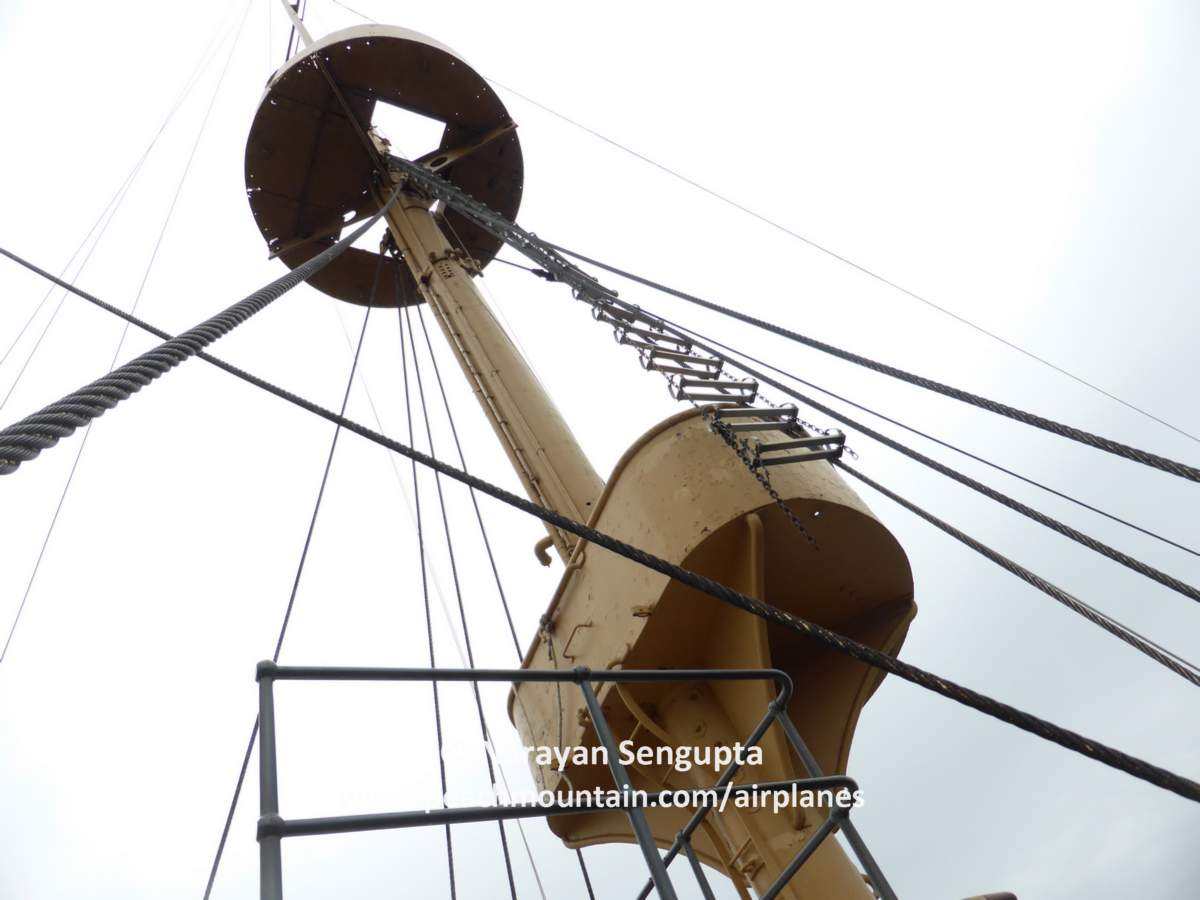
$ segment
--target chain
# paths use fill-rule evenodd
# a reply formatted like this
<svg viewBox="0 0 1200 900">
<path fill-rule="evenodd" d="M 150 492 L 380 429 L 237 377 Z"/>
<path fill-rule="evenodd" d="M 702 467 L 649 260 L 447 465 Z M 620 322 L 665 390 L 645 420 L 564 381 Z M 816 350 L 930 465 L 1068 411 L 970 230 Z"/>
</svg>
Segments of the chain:
<svg viewBox="0 0 1200 900">
<path fill-rule="evenodd" d="M 815 539 L 796 514 L 771 484 L 769 477 L 763 468 L 754 464 L 747 449 L 745 441 L 739 439 L 731 432 L 726 424 L 720 421 L 711 409 L 703 414 L 711 431 L 720 436 L 742 461 L 792 525 L 804 536 L 808 543 L 818 549 Z"/>
</svg>

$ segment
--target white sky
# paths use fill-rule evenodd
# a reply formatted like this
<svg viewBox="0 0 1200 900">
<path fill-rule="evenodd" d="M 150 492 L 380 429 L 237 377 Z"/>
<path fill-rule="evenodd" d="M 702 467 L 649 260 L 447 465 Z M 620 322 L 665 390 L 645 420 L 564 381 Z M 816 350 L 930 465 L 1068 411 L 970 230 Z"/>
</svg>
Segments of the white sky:
<svg viewBox="0 0 1200 900">
<path fill-rule="evenodd" d="M 1198 235 L 1200 20 L 1187 3 L 845 4 L 400 4 L 355 0 L 361 13 L 435 36 L 487 74 L 866 264 L 1196 434 Z M 201 894 L 256 704 L 253 663 L 271 654 L 329 443 L 331 427 L 194 360 L 104 417 L 93 432 L 0 677 L 0 897 L 194 897 Z M 865 709 L 849 764 L 868 800 L 856 819 L 900 896 L 950 898 L 1003 888 L 1030 897 L 1181 897 L 1195 892 L 1200 812 L 1195 805 L 890 678 Z M 528 172 L 521 221 L 539 235 L 863 353 L 1193 463 L 1197 445 L 1027 360 L 508 95 Z M 34 2 L 0 2 L 0 83 L 6 84 L 5 139 L 0 145 L 1 245 L 57 271 L 156 131 L 213 31 L 240 16 L 243 4 Z M 1200 717 L 1190 687 L 890 503 L 863 495 L 910 553 L 920 607 L 903 658 L 1185 775 L 1200 773 Z M 294 664 L 423 665 L 424 631 L 411 521 L 388 454 L 350 434 L 342 438 L 282 660 Z M 282 62 L 286 36 L 276 0 L 255 1 L 138 311 L 176 333 L 278 275 L 246 208 L 241 168 L 245 136 L 267 74 Z M 918 392 L 613 280 L 623 294 L 860 400 L 1195 547 L 1197 486 Z M 298 816 L 404 809 L 436 778 L 427 688 L 296 685 L 279 690 L 283 813 Z M 484 281 L 601 473 L 675 402 L 562 289 L 494 265 Z M 863 470 L 1187 657 L 1200 657 L 1196 610 L 1188 601 L 850 434 Z M 218 345 L 217 354 L 331 407 L 339 402 L 361 313 L 302 286 Z M 440 831 L 301 839 L 284 845 L 288 897 L 444 895 Z M 78 283 L 118 305 L 132 301 L 215 82 L 221 54 L 164 134 Z M 0 484 L 0 623 L 9 628 L 78 445 L 76 436 Z M 8 423 L 96 377 L 110 362 L 122 324 L 69 297 L 0 416 Z M 527 641 L 559 575 L 532 560 L 541 524 L 481 499 L 522 638 Z M 514 659 L 462 490 L 447 485 L 478 662 L 509 666 Z M 395 321 L 373 316 L 349 415 L 371 424 L 368 387 L 387 433 L 404 436 Z M 954 458 L 947 461 L 1194 584 L 1198 560 Z M 472 470 L 512 487 L 516 481 L 435 334 Z M 256 778 L 252 767 L 215 896 L 248 897 L 256 891 Z M 494 825 L 456 830 L 461 896 L 501 896 Z M 0 263 L 0 353 L 46 292 L 36 277 Z M 548 896 L 582 896 L 575 862 L 539 823 L 525 826 Z M 642 878 L 635 849 L 587 850 L 602 896 L 628 896 Z M 447 739 L 472 748 L 477 736 L 466 691 L 447 690 Z M 329 0 L 309 0 L 314 35 L 358 21 Z M 6 394 L 58 294 L 0 370 Z M 513 752 L 502 688 L 485 693 L 492 730 Z M 464 789 L 479 783 L 482 764 L 467 752 L 451 768 Z M 438 611 L 439 661 L 456 666 L 454 637 Z M 511 831 L 522 896 L 536 896 L 529 867 Z M 154 343 L 131 332 L 123 359 Z M 442 545 L 435 567 L 452 603 Z M 438 450 L 453 458 L 443 416 Z"/>
</svg>

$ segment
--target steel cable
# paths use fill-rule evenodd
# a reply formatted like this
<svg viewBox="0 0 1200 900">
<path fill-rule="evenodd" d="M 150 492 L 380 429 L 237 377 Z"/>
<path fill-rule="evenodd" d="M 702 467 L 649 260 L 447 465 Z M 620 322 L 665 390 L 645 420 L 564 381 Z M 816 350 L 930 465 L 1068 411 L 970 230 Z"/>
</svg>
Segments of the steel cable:
<svg viewBox="0 0 1200 900">
<path fill-rule="evenodd" d="M 1200 481 L 1200 468 L 1189 465 L 1063 424 L 869 359 L 711 302 L 640 277 L 549 243 L 501 216 L 445 180 L 410 161 L 391 157 L 389 163 L 432 197 L 442 200 L 507 244 L 540 264 L 543 269 L 568 284 L 587 301 L 606 300 L 628 306 L 612 291 L 559 255 L 565 254 L 677 297 L 874 370 L 1013 419 L 1193 481 Z"/>
<path fill-rule="evenodd" d="M 413 459 L 411 463 L 419 562 L 420 567 L 429 663 L 431 670 L 437 667 L 423 525 L 420 502 L 420 495 L 417 462 Z M 407 353 L 404 337 L 403 299 L 400 295 L 401 279 L 397 277 L 393 280 L 396 286 L 401 355 L 408 440 L 410 444 L 416 446 L 408 373 Z M 446 770 L 439 687 L 438 681 L 431 679 L 442 803 L 445 808 L 448 789 Z M 448 823 L 444 826 L 444 831 L 451 900 L 455 900 L 457 896 L 451 827 Z"/>
<path fill-rule="evenodd" d="M 561 252 L 662 291 L 743 319 L 750 317 L 639 277 L 548 243 L 495 213 L 454 186 L 408 161 L 393 158 L 391 162 L 417 184 L 479 223 L 510 246 L 536 260 L 574 289 L 577 295 L 590 302 L 597 299 L 641 312 L 641 308 L 620 299 L 618 295 L 555 254 Z M 883 435 L 743 363 L 739 363 L 713 347 L 697 342 L 695 347 L 737 367 L 747 374 L 788 394 L 961 483 L 1129 568 L 1194 600 L 1200 601 L 1199 589 L 1068 526 Z M 1146 463 L 1161 468 L 1169 464 L 1177 469 L 1165 468 L 1184 477 L 1200 479 L 1200 471 L 1133 448 L 1125 449 L 1159 461 L 1164 464 Z M 752 321 L 770 330 L 787 331 L 758 320 Z M 1040 420 L 1057 428 L 1076 430 L 1047 420 Z M 884 366 L 861 357 L 855 357 L 874 366 Z M 904 378 L 919 378 L 895 369 Z M 1099 442 L 1108 440 L 1090 435 Z"/>
<path fill-rule="evenodd" d="M 1200 551 L 1095 506 L 933 435 L 907 424 L 831 390 L 771 364 L 760 358 L 744 352 L 664 317 L 659 316 L 662 321 L 699 341 L 705 342 L 735 356 L 804 385 L 888 423 L 1055 496 L 1191 555 L 1200 558 Z M 736 358 L 731 361 L 737 365 L 741 365 Z"/>
<path fill-rule="evenodd" d="M 988 411 L 1192 481 L 1200 481 L 1200 468 L 1180 462 L 974 394 L 860 355 L 713 302 L 633 274 L 547 242 L 546 246 L 564 254 L 659 291 L 855 364 Z"/>
<path fill-rule="evenodd" d="M 332 464 L 342 429 L 341 424 L 336 424 L 326 459 L 315 502 L 306 533 L 293 582 L 272 656 L 272 661 L 278 663 L 292 614 L 328 482 Z M 256 714 L 209 875 L 204 894 L 204 900 L 210 897 L 223 855 L 260 727 L 259 719 Z M 343 396 L 340 414 L 344 416 L 357 370 L 371 309 L 368 304 Z M 370 295 L 373 299 L 379 281 L 380 264 L 376 268 Z"/>
<path fill-rule="evenodd" d="M 1019 578 L 1120 639 L 1195 685 L 1200 686 L 1200 668 L 1134 633 L 1124 625 L 1111 619 L 1062 589 L 889 489 L 842 461 L 837 459 L 833 464 L 974 550 Z"/>
<path fill-rule="evenodd" d="M 468 627 L 451 530 L 440 475 L 436 472 L 434 479 L 454 589 L 463 635 L 469 668 L 476 668 L 470 632 Z M 434 440 L 417 352 L 417 347 L 408 306 L 403 305 L 398 310 L 407 329 L 420 406 L 425 426 L 426 438 L 432 456 L 435 452 Z M 496 792 L 496 774 L 491 755 L 487 750 L 490 738 L 484 714 L 478 683 L 472 681 L 471 686 L 479 723 L 490 787 Z M 497 820 L 502 852 L 510 893 L 512 900 L 518 900 L 510 853 L 503 821 Z"/>
<path fill-rule="evenodd" d="M 390 162 L 421 188 L 471 218 L 507 244 L 537 261 L 574 289 L 577 295 L 589 302 L 599 300 L 640 312 L 641 308 L 620 299 L 616 294 L 556 254 L 562 252 L 639 282 L 740 318 L 750 319 L 741 314 L 630 274 L 550 244 L 495 213 L 449 183 L 406 160 L 392 158 Z M 696 342 L 699 349 L 736 366 L 749 375 L 790 395 L 955 480 L 1135 571 L 1194 600 L 1200 601 L 1200 590 L 1101 542 L 895 441 L 798 392 L 794 389 L 742 363 L 738 363 L 715 348 Z M 1175 473 L 1187 478 L 1186 469 L 1200 478 L 1200 471 L 1133 448 L 1126 449 L 1178 468 Z M 778 328 L 760 320 L 752 320 L 770 330 Z M 1046 420 L 1041 420 L 1057 428 L 1072 429 Z M 918 378 L 894 369 L 905 378 Z M 883 366 L 857 356 L 874 366 Z"/>
<path fill-rule="evenodd" d="M 1059 365 L 987 329 L 973 321 L 951 310 L 796 231 L 672 169 L 493 79 L 486 79 L 492 84 L 581 130 L 739 211 L 901 293 L 961 323 L 991 339 L 1142 415 L 1195 442 L 1200 442 L 1200 438 L 1079 376 Z"/>
<path fill-rule="evenodd" d="M 78 279 L 112 219 L 118 211 L 128 191 L 163 133 L 195 86 L 203 72 L 209 64 L 218 44 L 222 21 L 212 35 L 183 86 L 163 120 L 142 153 L 108 201 L 95 221 L 59 273 L 59 277 L 63 277 L 95 233 L 100 229 L 95 242 L 74 275 Z M 55 285 L 51 285 L 0 359 L 0 367 L 6 361 L 53 293 Z M 51 322 L 57 315 L 58 307 L 50 316 Z M 22 369 L 28 365 L 28 358 Z"/>
<path fill-rule="evenodd" d="M 229 332 L 266 307 L 295 286 L 323 268 L 370 228 L 399 195 L 397 190 L 383 208 L 353 232 L 317 255 L 245 298 L 175 338 L 170 339 L 106 375 L 0 431 L 0 475 L 9 474 L 88 423 Z"/>
<path fill-rule="evenodd" d="M 896 451 L 949 478 L 1114 561 L 1193 600 L 1200 602 L 1200 589 L 1135 558 L 964 474 L 893 439 L 884 434 L 745 364 L 732 361 L 751 376 L 783 392 L 806 405 L 831 417 Z M 698 341 L 696 347 L 723 357 L 719 352 Z"/>
<path fill-rule="evenodd" d="M 522 662 L 523 656 L 509 604 L 475 492 L 468 487 L 469 494 L 503 612 L 512 640 L 518 664 Z M 460 465 L 464 471 L 468 471 L 462 446 L 427 326 L 424 319 L 422 306 L 417 306 L 417 315 L 453 439 Z M 517 826 L 520 831 L 539 890 L 545 896 L 540 876 L 521 823 L 517 819 Z M 577 849 L 578 859 L 590 897 L 591 888 L 586 865 L 581 852 Z M 400 283 L 401 279 L 397 277 L 396 282 Z"/>
<path fill-rule="evenodd" d="M 1177 774 L 1076 733 L 895 658 L 693 572 L 676 565 L 530 501 L 377 432 L 220 360 L 216 364 L 269 392 L 444 475 L 636 563 L 696 589 L 724 603 L 757 616 L 845 655 L 1102 763 L 1191 800 L 1200 802 L 1200 784 Z"/>
<path fill-rule="evenodd" d="M 250 7 L 247 1 L 242 18 L 194 140 L 132 303 L 130 313 L 136 314 L 148 279 L 217 98 L 240 39 Z M 0 664 L 4 661 L 32 591 L 91 433 L 90 422 L 79 444 L 39 550 L 3 647 L 0 651 Z M 199 64 L 197 69 L 151 142 L 110 204 L 113 209 L 76 273 L 77 278 L 83 271 L 120 206 L 123 199 L 153 147 L 205 66 Z M 8 392 L 0 403 L 1 409 L 8 401 L 62 306 L 60 300 Z M 123 348 L 131 322 L 125 321 L 109 366 L 111 373 Z"/>
<path fill-rule="evenodd" d="M 1195 676 L 1179 666 L 1180 661 L 1191 668 L 1192 664 L 1133 631 L 1123 624 L 1100 613 L 1081 601 L 1010 560 L 997 554 L 964 534 L 964 542 L 990 559 L 1058 601 L 1063 603 L 1086 618 L 1190 681 L 1194 681 Z M 120 316 L 126 315 L 120 310 L 84 292 L 69 288 L 74 292 Z M 840 414 L 798 394 L 802 400 L 847 422 Z M 0 253 L 4 253 L 48 278 L 55 279 L 51 275 L 1 249 Z M 242 377 L 246 374 L 204 354 L 206 359 Z M 890 440 L 872 430 L 853 422 L 848 423 L 873 436 Z M 767 378 L 766 381 L 786 391 L 790 389 Z M 722 435 L 726 442 L 730 440 L 729 435 Z M 148 327 L 144 323 L 134 322 L 144 327 Z M 1016 571 L 1010 566 L 1016 566 L 1020 571 Z"/>
<path fill-rule="evenodd" d="M 814 641 L 838 653 L 897 677 L 1110 767 L 1188 799 L 1200 802 L 1199 783 L 1004 703 L 867 646 L 641 550 L 443 462 L 205 352 L 197 354 L 202 359 L 244 381 L 418 463 L 636 563 L 696 589 L 728 605 L 750 613 Z M 57 278 L 1 248 L 0 252 L 65 287 L 90 302 L 164 339 L 168 333 Z"/>
</svg>

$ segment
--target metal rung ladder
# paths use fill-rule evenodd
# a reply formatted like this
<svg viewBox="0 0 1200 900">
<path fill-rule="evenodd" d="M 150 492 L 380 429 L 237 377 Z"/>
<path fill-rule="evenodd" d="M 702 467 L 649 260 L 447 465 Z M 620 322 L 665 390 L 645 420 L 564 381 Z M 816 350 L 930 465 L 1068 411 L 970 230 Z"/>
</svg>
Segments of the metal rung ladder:
<svg viewBox="0 0 1200 900">
<path fill-rule="evenodd" d="M 611 326 L 618 343 L 636 348 L 644 369 L 667 373 L 670 392 L 675 399 L 696 403 L 714 403 L 731 404 L 714 410 L 714 418 L 733 434 L 772 431 L 783 432 L 783 440 L 765 442 L 757 438 L 741 442 L 751 453 L 749 464 L 755 468 L 841 458 L 846 437 L 839 431 L 810 436 L 798 423 L 796 407 L 751 407 L 757 398 L 759 386 L 755 380 L 721 380 L 724 360 L 695 354 L 690 338 L 667 325 L 663 320 L 634 308 L 627 308 L 604 302 L 593 305 L 592 314 L 595 319 Z"/>
<path fill-rule="evenodd" d="M 797 427 L 797 409 L 791 406 L 757 408 L 747 407 L 719 408 L 714 413 L 714 417 L 734 433 L 773 430 L 789 431 Z M 759 421 L 741 421 L 748 419 Z"/>
<path fill-rule="evenodd" d="M 616 326 L 615 336 L 618 343 L 632 346 L 641 350 L 675 350 L 680 353 L 692 350 L 692 343 L 689 339 L 647 329 L 620 326 Z"/>
<path fill-rule="evenodd" d="M 672 377 L 671 382 L 671 393 L 677 399 L 698 402 L 713 402 L 752 403 L 757 395 L 758 383 L 753 381 L 723 381 L 692 377 Z"/>
<path fill-rule="evenodd" d="M 833 430 L 828 434 L 822 434 L 769 442 L 752 439 L 749 443 L 753 453 L 754 464 L 759 467 L 787 464 L 797 462 L 807 462 L 840 458 L 844 450 L 845 434 L 838 430 Z M 764 455 L 769 454 L 782 453 L 786 455 Z"/>
<path fill-rule="evenodd" d="M 723 367 L 723 361 L 715 358 L 699 357 L 689 353 L 663 350 L 651 350 L 640 354 L 644 369 L 672 374 L 686 375 L 694 378 L 711 380 L 719 377 Z"/>
</svg>

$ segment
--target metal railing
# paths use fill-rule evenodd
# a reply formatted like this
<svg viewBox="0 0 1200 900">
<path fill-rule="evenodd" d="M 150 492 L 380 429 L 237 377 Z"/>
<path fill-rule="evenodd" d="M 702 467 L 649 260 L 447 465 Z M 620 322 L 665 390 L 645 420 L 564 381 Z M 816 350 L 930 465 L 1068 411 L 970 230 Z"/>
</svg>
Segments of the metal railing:
<svg viewBox="0 0 1200 900">
<path fill-rule="evenodd" d="M 706 899 L 715 897 L 692 845 L 692 836 L 712 808 L 711 798 L 773 793 L 780 790 L 856 791 L 856 782 L 845 776 L 825 776 L 786 712 L 793 683 L 784 672 L 771 669 L 684 670 L 608 670 L 597 673 L 583 666 L 570 670 L 295 667 L 265 661 L 258 664 L 260 743 L 259 755 L 260 807 L 257 835 L 260 851 L 260 895 L 263 900 L 283 900 L 281 841 L 286 837 L 581 814 L 601 809 L 624 809 L 651 876 L 638 895 L 640 900 L 654 890 L 662 900 L 677 900 L 667 868 L 682 851 Z M 580 688 L 617 789 L 623 794 L 620 804 L 593 805 L 585 792 L 568 803 L 494 805 L 285 820 L 279 813 L 274 703 L 275 681 L 305 681 L 574 683 Z M 667 804 L 678 791 L 641 792 L 640 800 L 623 765 L 615 738 L 592 683 L 639 683 L 771 679 L 780 690 L 742 747 L 754 747 L 777 721 L 808 774 L 806 778 L 750 785 L 731 784 L 742 765 L 737 755 L 711 787 L 689 791 L 698 806 L 665 855 L 660 854 L 642 808 Z M 885 900 L 897 899 L 849 817 L 849 805 L 833 804 L 826 817 L 760 899 L 773 900 L 830 834 L 840 827 L 876 893 Z"/>
</svg>

